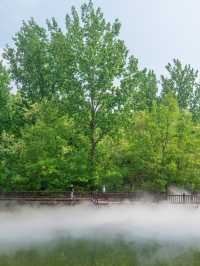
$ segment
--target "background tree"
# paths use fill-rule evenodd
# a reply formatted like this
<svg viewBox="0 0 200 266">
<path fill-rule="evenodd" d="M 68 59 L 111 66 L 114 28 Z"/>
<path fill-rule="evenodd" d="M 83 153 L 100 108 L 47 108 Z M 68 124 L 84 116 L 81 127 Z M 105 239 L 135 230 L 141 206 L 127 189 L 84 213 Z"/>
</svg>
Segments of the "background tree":
<svg viewBox="0 0 200 266">
<path fill-rule="evenodd" d="M 7 130 L 9 129 L 11 125 L 10 116 L 10 77 L 8 72 L 1 61 L 0 62 L 0 134 L 3 130 Z"/>
<path fill-rule="evenodd" d="M 156 76 L 154 72 L 153 71 L 149 71 L 146 69 L 140 70 L 138 66 L 138 60 L 132 56 L 131 56 L 128 63 L 127 67 L 122 79 L 121 84 L 122 89 L 124 89 L 128 94 L 128 100 L 126 103 L 129 110 L 127 110 L 128 112 L 133 111 L 139 111 L 144 110 L 146 109 L 151 110 L 152 107 L 154 102 L 157 101 L 158 86 Z"/>
<path fill-rule="evenodd" d="M 200 89 L 199 84 L 197 79 L 198 77 L 198 71 L 193 69 L 190 65 L 182 65 L 182 64 L 178 59 L 174 59 L 173 64 L 170 63 L 166 66 L 169 76 L 168 78 L 161 76 L 162 92 L 163 96 L 164 95 L 169 92 L 174 94 L 174 95 L 177 99 L 179 106 L 182 109 L 188 109 L 192 111 L 194 119 L 197 120 L 198 118 L 198 113 L 200 102 L 199 103 L 200 100 L 198 95 L 200 94 Z"/>
<path fill-rule="evenodd" d="M 142 189 L 165 190 L 169 184 L 173 184 L 191 186 L 193 182 L 193 173 L 197 174 L 198 170 L 198 163 L 199 159 L 195 160 L 193 156 L 198 153 L 199 149 L 198 146 L 194 147 L 194 143 L 196 143 L 197 139 L 193 131 L 195 127 L 191 119 L 191 115 L 186 112 L 180 111 L 178 105 L 172 95 L 166 95 L 162 102 L 155 103 L 151 111 L 146 110 L 137 112 L 133 116 L 132 123 L 129 124 L 129 128 L 126 128 L 118 144 L 117 150 L 114 154 L 114 158 L 116 158 L 116 162 L 120 167 L 125 184 L 128 184 L 132 187 L 144 187 Z M 190 170 L 192 166 L 194 170 Z M 199 130 L 196 128 L 195 132 Z"/>
</svg>

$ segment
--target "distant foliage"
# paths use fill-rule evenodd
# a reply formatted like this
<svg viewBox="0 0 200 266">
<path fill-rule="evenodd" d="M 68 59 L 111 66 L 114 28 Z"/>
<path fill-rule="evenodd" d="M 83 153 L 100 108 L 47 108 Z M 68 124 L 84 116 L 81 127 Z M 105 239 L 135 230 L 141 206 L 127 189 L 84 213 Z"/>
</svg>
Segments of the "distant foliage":
<svg viewBox="0 0 200 266">
<path fill-rule="evenodd" d="M 117 19 L 112 23 L 107 23 L 100 8 L 96 9 L 91 1 L 81 6 L 80 13 L 74 6 L 66 17 L 64 31 L 54 18 L 47 20 L 47 27 L 40 27 L 33 18 L 23 23 L 19 31 L 13 38 L 14 42 L 13 46 L 7 46 L 4 51 L 4 58 L 7 62 L 7 68 L 0 62 L 0 189 L 5 191 L 26 190 L 70 190 L 73 185 L 76 190 L 100 190 L 104 184 L 109 191 L 124 190 L 130 191 L 141 189 L 165 191 L 170 184 L 177 184 L 197 191 L 200 186 L 200 86 L 198 72 L 189 65 L 183 65 L 177 58 L 166 66 L 167 74 L 161 76 L 159 80 L 153 70 L 140 69 L 137 58 L 129 54 L 124 41 L 120 39 L 120 23 Z M 11 88 L 14 83 L 17 88 L 17 93 L 13 95 Z"/>
</svg>

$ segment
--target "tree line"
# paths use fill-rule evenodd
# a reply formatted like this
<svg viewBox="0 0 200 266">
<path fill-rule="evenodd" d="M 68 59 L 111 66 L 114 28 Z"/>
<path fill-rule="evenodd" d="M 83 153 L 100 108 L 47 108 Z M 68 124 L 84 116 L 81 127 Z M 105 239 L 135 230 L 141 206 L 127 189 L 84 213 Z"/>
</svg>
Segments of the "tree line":
<svg viewBox="0 0 200 266">
<path fill-rule="evenodd" d="M 23 24 L 13 38 L 13 45 L 5 48 L 3 54 L 4 60 L 0 64 L 0 189 L 5 191 L 38 190 L 68 190 L 72 185 L 78 190 L 99 190 L 104 184 L 109 191 L 126 190 L 130 191 L 139 189 L 165 191 L 170 184 L 177 184 L 197 191 L 200 186 L 200 85 L 198 72 L 189 65 L 183 65 L 177 58 L 167 65 L 165 74 L 158 78 L 153 70 L 140 68 L 137 58 L 130 54 L 123 40 L 119 39 L 121 25 L 118 19 L 111 23 L 106 21 L 100 8 L 95 8 L 91 0 L 81 6 L 80 11 L 73 7 L 70 14 L 66 16 L 64 29 L 59 26 L 55 18 L 46 21 L 46 27 L 39 26 L 33 18 Z"/>
</svg>

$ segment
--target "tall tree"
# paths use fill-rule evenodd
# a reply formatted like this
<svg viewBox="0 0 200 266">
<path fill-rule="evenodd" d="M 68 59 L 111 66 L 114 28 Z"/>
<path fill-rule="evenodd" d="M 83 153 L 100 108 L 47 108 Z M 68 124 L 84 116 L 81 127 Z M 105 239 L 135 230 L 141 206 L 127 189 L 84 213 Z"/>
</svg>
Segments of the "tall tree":
<svg viewBox="0 0 200 266">
<path fill-rule="evenodd" d="M 94 8 L 92 1 L 86 4 L 81 7 L 81 17 L 73 6 L 71 16 L 67 14 L 66 21 L 67 32 L 66 37 L 70 45 L 74 60 L 74 73 L 73 77 L 77 83 L 76 87 L 71 89 L 68 87 L 66 91 L 66 96 L 72 109 L 71 111 L 76 120 L 82 125 L 90 143 L 88 165 L 89 175 L 94 178 L 95 172 L 95 165 L 96 149 L 99 142 L 108 134 L 113 130 L 117 122 L 117 118 L 125 100 L 125 93 L 117 84 L 122 76 L 124 68 L 126 64 L 127 52 L 124 42 L 119 39 L 120 25 L 118 19 L 112 25 L 105 21 L 102 11 Z"/>
<path fill-rule="evenodd" d="M 55 86 L 53 78 L 53 69 L 51 68 L 52 62 L 52 57 L 49 51 L 49 42 L 47 33 L 45 29 L 41 27 L 32 19 L 27 22 L 28 23 L 24 22 L 20 30 L 13 39 L 14 41 L 14 47 L 7 46 L 4 53 L 4 57 L 8 62 L 10 67 L 11 77 L 15 80 L 18 90 L 22 92 L 23 99 L 31 103 L 38 101 L 40 101 L 44 98 L 50 98 L 53 92 L 55 94 Z"/>
<path fill-rule="evenodd" d="M 200 98 L 199 96 L 200 92 L 200 87 L 197 79 L 198 77 L 198 71 L 193 69 L 190 65 L 183 65 L 178 59 L 174 59 L 173 64 L 169 63 L 166 67 L 167 72 L 168 70 L 169 77 L 161 76 L 162 90 L 162 94 L 164 95 L 169 92 L 174 94 L 174 95 L 177 99 L 179 106 L 182 109 L 188 109 L 192 111 L 193 112 L 193 116 L 196 120 L 199 112 Z"/>
</svg>

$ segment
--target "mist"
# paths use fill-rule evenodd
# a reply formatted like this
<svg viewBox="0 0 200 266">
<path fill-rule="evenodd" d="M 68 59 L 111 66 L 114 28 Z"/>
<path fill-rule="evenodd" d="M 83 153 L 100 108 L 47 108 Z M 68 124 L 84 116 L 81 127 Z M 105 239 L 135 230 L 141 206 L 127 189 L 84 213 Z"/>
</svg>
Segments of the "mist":
<svg viewBox="0 0 200 266">
<path fill-rule="evenodd" d="M 194 246 L 200 248 L 200 209 L 194 208 L 177 207 L 163 203 L 161 204 L 146 204 L 142 203 L 130 204 L 127 203 L 119 206 L 105 207 L 97 208 L 93 206 L 86 204 L 73 207 L 17 207 L 7 210 L 3 208 L 0 212 L 0 253 L 29 247 L 33 245 L 43 244 L 47 242 L 52 244 L 60 239 L 68 238 L 73 239 L 97 240 L 102 241 L 113 241 L 120 238 L 124 241 L 130 242 L 141 243 L 149 241 L 154 241 L 162 245 L 169 244 L 184 246 Z"/>
</svg>

